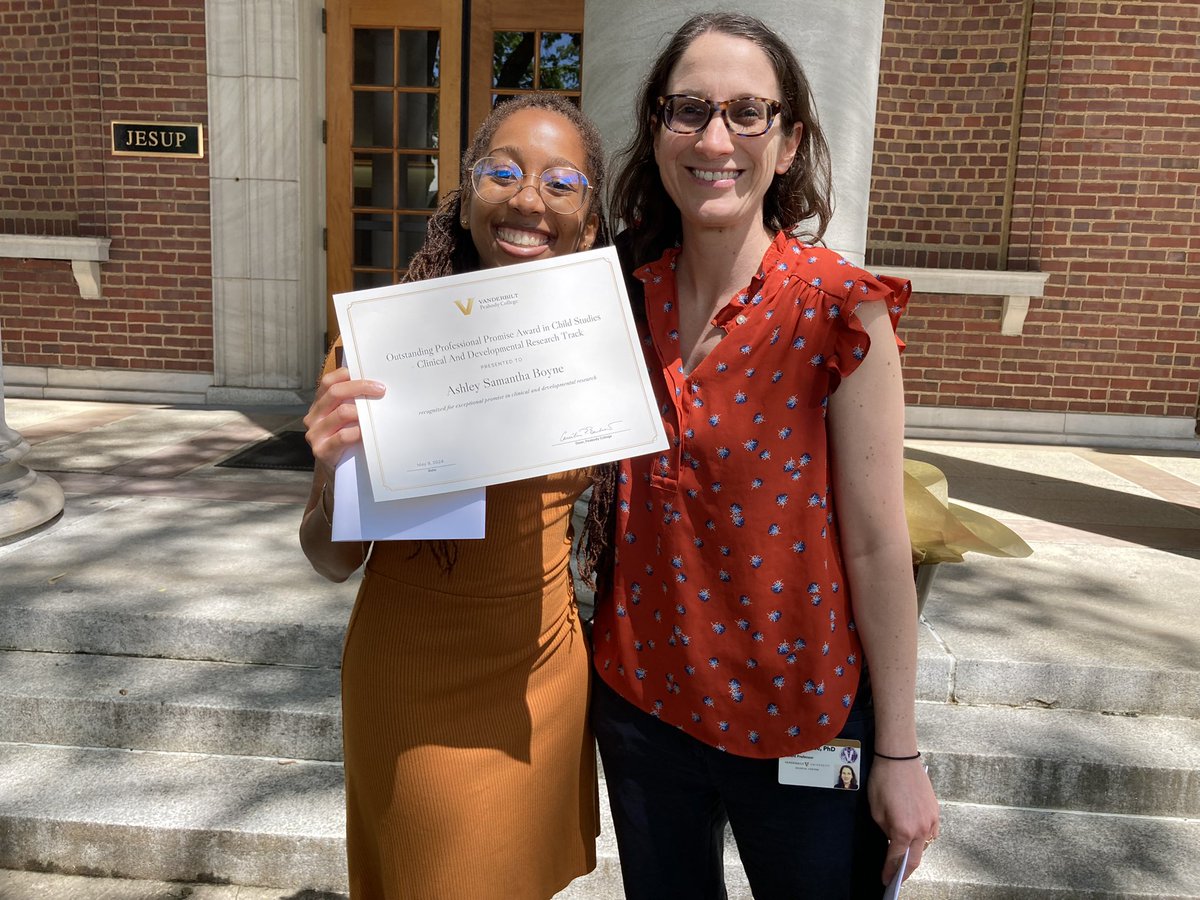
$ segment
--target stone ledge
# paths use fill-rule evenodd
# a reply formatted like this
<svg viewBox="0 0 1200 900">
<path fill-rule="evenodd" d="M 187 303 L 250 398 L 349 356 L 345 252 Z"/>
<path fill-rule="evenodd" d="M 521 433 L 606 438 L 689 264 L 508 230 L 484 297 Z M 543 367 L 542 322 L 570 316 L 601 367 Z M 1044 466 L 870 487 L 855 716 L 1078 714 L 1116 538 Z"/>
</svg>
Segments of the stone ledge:
<svg viewBox="0 0 1200 900">
<path fill-rule="evenodd" d="M 915 293 L 948 294 L 978 296 L 999 296 L 1004 297 L 1001 316 L 1001 333 L 1005 335 L 1021 335 L 1031 296 L 1041 296 L 1050 273 L 1033 272 L 949 269 L 885 266 L 871 268 L 873 273 L 910 279 Z"/>
<path fill-rule="evenodd" d="M 905 412 L 905 437 L 911 439 L 963 440 L 1075 446 L 1098 446 L 1176 450 L 1188 452 L 1200 452 L 1200 438 L 1196 430 L 1196 420 L 1190 417 L 1142 416 L 1111 414 L 907 405 Z"/>
<path fill-rule="evenodd" d="M 100 263 L 109 260 L 110 238 L 18 235 L 0 235 L 0 257 L 15 258 L 69 260 L 82 298 L 97 299 L 101 298 L 100 277 Z"/>
<path fill-rule="evenodd" d="M 206 373 L 114 369 L 70 368 L 8 365 L 4 367 L 5 392 L 8 398 L 81 400 L 192 405 L 204 405 L 207 401 L 207 392 L 212 385 L 213 375 Z"/>
</svg>

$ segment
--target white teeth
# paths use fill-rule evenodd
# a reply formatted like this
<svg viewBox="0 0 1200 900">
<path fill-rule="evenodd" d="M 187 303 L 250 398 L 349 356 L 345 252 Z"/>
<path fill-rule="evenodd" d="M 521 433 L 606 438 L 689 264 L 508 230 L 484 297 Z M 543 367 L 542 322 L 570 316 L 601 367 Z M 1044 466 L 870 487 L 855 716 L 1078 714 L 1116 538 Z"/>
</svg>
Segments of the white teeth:
<svg viewBox="0 0 1200 900">
<path fill-rule="evenodd" d="M 723 170 L 714 171 L 710 170 L 691 169 L 692 174 L 699 179 L 711 182 L 719 180 L 734 179 L 738 178 L 741 174 L 740 170 L 727 171 Z"/>
<path fill-rule="evenodd" d="M 507 243 L 525 247 L 542 246 L 549 244 L 550 240 L 549 236 L 540 233 L 501 227 L 497 229 L 498 238 Z"/>
</svg>

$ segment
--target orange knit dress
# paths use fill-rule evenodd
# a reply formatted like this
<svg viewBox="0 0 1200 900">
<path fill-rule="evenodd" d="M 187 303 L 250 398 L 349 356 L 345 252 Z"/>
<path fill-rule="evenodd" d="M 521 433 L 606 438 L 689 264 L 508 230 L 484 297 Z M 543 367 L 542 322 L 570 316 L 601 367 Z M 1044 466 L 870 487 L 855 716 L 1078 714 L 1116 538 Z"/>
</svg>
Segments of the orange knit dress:
<svg viewBox="0 0 1200 900">
<path fill-rule="evenodd" d="M 347 631 L 341 672 L 347 806 L 347 845 L 352 900 L 517 900 L 549 898 L 576 877 L 593 870 L 599 822 L 595 757 L 588 721 L 589 658 L 575 604 L 569 567 L 571 507 L 590 481 L 585 471 L 574 471 L 487 488 L 486 539 L 456 541 L 457 559 L 445 574 L 428 546 L 403 541 L 375 544 Z"/>
</svg>

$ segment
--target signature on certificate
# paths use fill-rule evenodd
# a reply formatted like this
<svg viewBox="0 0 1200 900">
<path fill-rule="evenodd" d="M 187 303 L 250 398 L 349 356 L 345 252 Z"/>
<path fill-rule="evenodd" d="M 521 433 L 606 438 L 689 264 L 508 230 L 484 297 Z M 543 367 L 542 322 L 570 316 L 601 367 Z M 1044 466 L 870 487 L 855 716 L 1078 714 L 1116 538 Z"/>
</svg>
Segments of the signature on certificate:
<svg viewBox="0 0 1200 900">
<path fill-rule="evenodd" d="M 616 420 L 605 424 L 585 425 L 573 430 L 562 432 L 561 441 L 565 442 L 605 436 L 610 435 L 618 431 L 619 427 L 623 424 L 621 420 Z"/>
</svg>

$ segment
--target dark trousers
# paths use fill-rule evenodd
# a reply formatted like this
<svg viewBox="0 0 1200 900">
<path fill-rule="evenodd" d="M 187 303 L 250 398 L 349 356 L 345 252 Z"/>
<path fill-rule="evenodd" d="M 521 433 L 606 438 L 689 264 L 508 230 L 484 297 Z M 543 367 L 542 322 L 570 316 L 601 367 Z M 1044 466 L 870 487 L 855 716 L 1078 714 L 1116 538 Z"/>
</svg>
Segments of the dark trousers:
<svg viewBox="0 0 1200 900">
<path fill-rule="evenodd" d="M 594 676 L 592 723 L 600 750 L 615 827 L 627 900 L 724 900 L 726 896 L 722 858 L 725 823 L 730 824 L 755 900 L 855 900 L 881 897 L 886 838 L 871 819 L 866 794 L 874 743 L 874 720 L 868 685 L 862 688 L 840 737 L 862 742 L 861 789 L 854 792 L 778 784 L 778 761 L 746 758 L 720 751 L 637 709 Z"/>
</svg>

